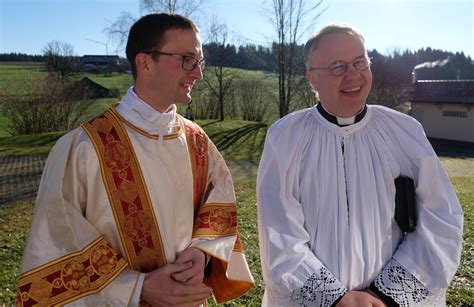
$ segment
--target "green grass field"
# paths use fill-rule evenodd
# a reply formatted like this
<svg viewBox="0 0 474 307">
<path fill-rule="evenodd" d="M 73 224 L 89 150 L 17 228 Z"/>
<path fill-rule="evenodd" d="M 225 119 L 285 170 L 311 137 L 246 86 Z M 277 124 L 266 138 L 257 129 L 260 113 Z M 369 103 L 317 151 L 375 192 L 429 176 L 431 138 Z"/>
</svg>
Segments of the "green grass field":
<svg viewBox="0 0 474 307">
<path fill-rule="evenodd" d="M 33 66 L 14 64 L 10 64 L 0 63 L 0 84 L 2 84 L 21 81 L 27 76 L 45 74 L 46 72 L 43 66 Z"/>
<path fill-rule="evenodd" d="M 126 91 L 133 83 L 133 77 L 128 74 L 120 74 L 114 73 L 108 77 L 108 75 L 86 74 L 81 74 L 80 77 L 87 77 L 101 85 L 107 88 L 111 89 L 115 88 L 119 90 L 120 95 L 125 95 Z"/>
<path fill-rule="evenodd" d="M 37 77 L 44 77 L 48 74 L 44 67 L 38 64 L 34 66 L 28 64 L 0 62 L 0 98 L 14 95 L 18 92 L 22 92 L 25 88 L 18 85 L 28 82 Z M 124 95 L 129 87 L 133 84 L 133 77 L 129 74 L 125 74 L 113 73 L 109 75 L 85 73 L 76 73 L 73 78 L 79 80 L 84 77 L 87 77 L 101 85 L 110 89 L 117 89 L 120 96 Z M 226 72 L 234 76 L 234 83 L 238 80 L 261 80 L 271 88 L 276 88 L 277 82 L 275 75 L 266 73 L 259 71 L 250 71 L 239 69 L 229 68 L 225 68 Z M 85 115 L 81 118 L 81 122 L 103 111 L 109 106 L 120 101 L 120 97 L 115 98 L 99 99 L 94 102 L 87 110 Z M 0 115 L 0 138 L 6 137 L 10 135 L 7 131 L 8 120 Z M 272 103 L 266 113 L 271 114 L 271 119 L 275 119 L 278 113 L 276 104 Z M 245 133 L 249 138 L 253 135 L 252 131 L 256 129 L 255 127 L 248 127 L 243 131 L 236 131 L 237 134 Z M 199 99 L 208 99 L 206 95 L 200 98 L 196 93 L 194 98 L 193 107 L 198 108 L 201 103 Z M 215 80 L 215 76 L 213 76 L 213 68 L 209 67 L 203 72 L 208 76 L 210 80 Z M 186 106 L 179 105 L 177 110 L 184 114 Z M 203 80 L 199 84 L 202 89 L 206 87 Z M 238 155 L 244 158 L 245 154 L 241 152 Z M 0 152 L 4 149 L 0 146 Z M 230 106 L 225 107 L 230 109 Z"/>
</svg>

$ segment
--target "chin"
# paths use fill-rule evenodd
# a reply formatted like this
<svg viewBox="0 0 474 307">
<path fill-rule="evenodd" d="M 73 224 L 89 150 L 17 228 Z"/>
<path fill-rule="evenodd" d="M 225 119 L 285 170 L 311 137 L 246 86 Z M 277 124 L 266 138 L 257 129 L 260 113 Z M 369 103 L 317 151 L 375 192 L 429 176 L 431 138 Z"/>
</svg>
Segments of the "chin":
<svg viewBox="0 0 474 307">
<path fill-rule="evenodd" d="M 190 103 L 192 99 L 191 100 L 191 96 L 186 96 L 185 98 L 177 99 L 175 103 L 177 104 L 181 104 L 186 105 Z"/>
<path fill-rule="evenodd" d="M 353 111 L 354 115 L 355 115 L 361 111 L 364 106 L 365 103 L 363 102 L 359 102 L 361 103 L 356 103 L 358 104 L 354 105 Z"/>
<path fill-rule="evenodd" d="M 350 117 L 354 116 L 363 108 L 364 104 L 359 101 L 357 102 L 345 102 L 347 103 L 343 104 L 343 108 L 340 110 L 340 114 L 334 114 L 334 115 L 342 117 Z"/>
</svg>

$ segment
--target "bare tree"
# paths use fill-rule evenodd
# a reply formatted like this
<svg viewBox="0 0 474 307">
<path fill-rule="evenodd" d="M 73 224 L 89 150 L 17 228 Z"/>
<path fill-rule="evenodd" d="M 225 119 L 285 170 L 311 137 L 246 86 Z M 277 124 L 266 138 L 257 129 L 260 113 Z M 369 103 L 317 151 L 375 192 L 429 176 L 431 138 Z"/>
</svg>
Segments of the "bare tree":
<svg viewBox="0 0 474 307">
<path fill-rule="evenodd" d="M 240 98 L 241 104 L 240 104 L 242 119 L 250 121 L 262 122 L 265 118 L 266 113 L 267 115 L 268 108 L 273 98 L 272 94 L 264 80 L 257 78 L 254 77 L 250 78 L 242 79 L 238 81 L 238 91 Z"/>
<path fill-rule="evenodd" d="M 188 116 L 192 115 L 193 119 L 213 119 L 217 118 L 216 112 L 217 108 L 215 101 L 215 97 L 209 91 L 208 86 L 201 82 L 197 82 L 193 88 L 192 97 L 192 104 L 187 106 L 191 108 L 191 112 Z M 189 112 L 189 110 L 186 111 Z"/>
<path fill-rule="evenodd" d="M 270 15 L 270 19 L 275 29 L 277 36 L 277 42 L 273 45 L 276 50 L 276 58 L 278 74 L 279 100 L 279 108 L 280 118 L 289 113 L 292 97 L 295 77 L 297 73 L 295 65 L 295 58 L 297 55 L 298 41 L 303 33 L 305 33 L 308 27 L 314 24 L 317 19 L 323 13 L 325 9 L 319 10 L 323 0 L 315 2 L 306 0 L 272 0 L 272 11 Z"/>
<path fill-rule="evenodd" d="M 122 11 L 119 17 L 115 21 L 110 24 L 110 26 L 105 28 L 104 31 L 109 38 L 113 41 L 117 42 L 117 50 L 123 47 L 127 40 L 129 31 L 132 25 L 136 20 L 129 12 Z"/>
<path fill-rule="evenodd" d="M 46 132 L 67 130 L 73 128 L 82 120 L 87 109 L 94 101 L 90 92 L 83 86 L 79 83 L 68 79 L 60 80 L 56 78 L 36 76 L 28 76 L 20 82 L 16 82 L 8 84 L 1 84 L 0 91 L 5 92 L 6 88 L 12 94 L 0 97 L 0 112 L 7 120 L 7 130 L 11 135 L 32 134 L 36 134 Z"/>
<path fill-rule="evenodd" d="M 142 14 L 165 12 L 171 14 L 180 14 L 189 17 L 194 17 L 201 9 L 207 0 L 139 0 L 139 4 Z M 128 12 L 122 11 L 119 17 L 107 27 L 103 30 L 109 38 L 117 43 L 117 49 L 121 49 L 127 40 L 129 30 L 133 24 L 137 19 Z"/>
<path fill-rule="evenodd" d="M 52 41 L 47 43 L 43 50 L 44 55 L 46 58 L 46 67 L 50 75 L 61 80 L 66 79 L 74 73 L 76 69 L 76 63 L 74 57 L 74 51 L 72 45 L 64 42 Z"/>
<path fill-rule="evenodd" d="M 153 13 L 156 12 L 166 12 L 172 14 L 180 14 L 189 17 L 193 17 L 202 7 L 206 0 L 181 0 L 183 1 L 175 0 L 140 0 L 140 7 L 143 12 Z"/>
<path fill-rule="evenodd" d="M 405 103 L 409 100 L 411 88 L 407 85 L 399 84 L 392 85 L 384 84 L 381 82 L 374 82 L 370 93 L 367 99 L 367 103 L 372 104 L 383 105 L 388 107 L 402 112 L 407 113 L 407 107 Z"/>
<path fill-rule="evenodd" d="M 224 69 L 224 63 L 226 55 L 226 48 L 228 33 L 226 23 L 218 23 L 216 18 L 214 17 L 210 27 L 210 41 L 217 47 L 218 53 L 218 58 L 216 63 L 211 63 L 213 66 L 208 69 L 209 74 L 205 74 L 203 80 L 213 94 L 217 98 L 219 109 L 219 115 L 220 121 L 224 121 L 224 104 L 225 98 L 231 88 L 234 77 L 231 71 Z"/>
<path fill-rule="evenodd" d="M 291 106 L 291 110 L 294 110 L 304 108 L 308 108 L 314 106 L 317 100 L 317 94 L 309 83 L 305 76 L 298 76 L 295 85 L 295 103 Z"/>
</svg>

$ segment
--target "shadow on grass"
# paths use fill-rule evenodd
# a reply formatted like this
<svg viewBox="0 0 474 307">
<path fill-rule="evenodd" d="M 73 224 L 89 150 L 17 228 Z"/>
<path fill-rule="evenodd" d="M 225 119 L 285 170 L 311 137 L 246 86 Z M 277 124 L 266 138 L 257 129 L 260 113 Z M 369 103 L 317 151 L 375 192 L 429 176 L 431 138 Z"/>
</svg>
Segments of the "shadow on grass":
<svg viewBox="0 0 474 307">
<path fill-rule="evenodd" d="M 203 124 L 200 124 L 200 128 L 201 126 L 202 128 L 210 126 L 220 122 L 222 122 L 218 120 L 214 120 L 207 123 Z"/>
<path fill-rule="evenodd" d="M 219 149 L 224 150 L 228 148 L 235 143 L 244 137 L 246 139 L 252 136 L 255 138 L 261 128 L 266 128 L 268 125 L 261 123 L 256 123 L 254 124 L 248 124 L 244 126 L 234 129 L 228 131 L 224 131 L 216 133 L 212 136 L 215 144 Z"/>
<path fill-rule="evenodd" d="M 3 153 L 21 154 L 24 153 L 32 154 L 36 153 L 47 153 L 50 149 L 62 135 L 64 135 L 65 131 L 61 131 L 59 132 L 53 132 L 36 135 L 24 135 L 18 136 L 0 137 L 0 152 Z M 39 152 L 35 149 L 42 149 Z"/>
<path fill-rule="evenodd" d="M 262 152 L 268 125 L 263 123 L 250 123 L 237 128 L 222 130 L 209 135 L 216 146 L 220 151 L 226 151 L 225 156 L 233 160 L 254 160 L 259 158 Z"/>
</svg>

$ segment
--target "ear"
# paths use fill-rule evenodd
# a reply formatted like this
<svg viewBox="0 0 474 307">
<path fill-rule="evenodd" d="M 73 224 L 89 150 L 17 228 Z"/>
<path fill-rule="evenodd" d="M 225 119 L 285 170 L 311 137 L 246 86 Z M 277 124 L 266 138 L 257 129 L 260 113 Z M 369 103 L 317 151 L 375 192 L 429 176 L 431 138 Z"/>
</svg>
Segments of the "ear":
<svg viewBox="0 0 474 307">
<path fill-rule="evenodd" d="M 150 58 L 147 54 L 143 53 L 138 53 L 135 58 L 135 65 L 137 70 L 137 74 L 140 73 L 145 73 L 150 70 Z"/>
<path fill-rule="evenodd" d="M 313 90 L 319 91 L 319 84 L 317 80 L 317 76 L 318 72 L 316 71 L 310 70 L 306 70 L 306 76 L 310 85 L 315 89 Z"/>
</svg>

